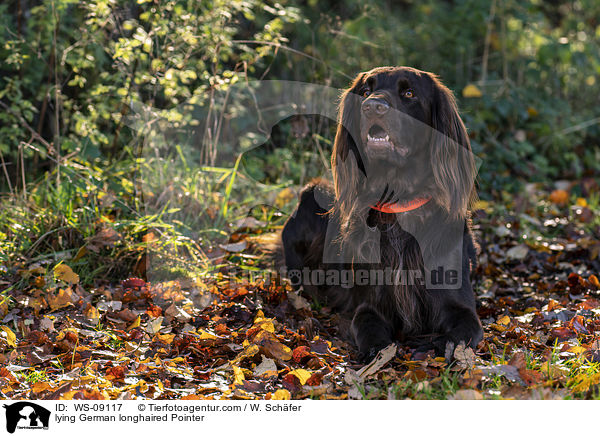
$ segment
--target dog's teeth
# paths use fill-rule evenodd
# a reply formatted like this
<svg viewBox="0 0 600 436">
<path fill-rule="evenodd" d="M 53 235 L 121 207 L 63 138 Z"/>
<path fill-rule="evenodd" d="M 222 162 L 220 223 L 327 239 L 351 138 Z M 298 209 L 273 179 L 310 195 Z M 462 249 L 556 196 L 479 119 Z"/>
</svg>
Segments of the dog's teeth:
<svg viewBox="0 0 600 436">
<path fill-rule="evenodd" d="M 369 134 L 367 136 L 367 140 L 370 142 L 389 142 L 390 140 L 389 135 L 387 135 L 384 137 L 374 137 Z"/>
</svg>

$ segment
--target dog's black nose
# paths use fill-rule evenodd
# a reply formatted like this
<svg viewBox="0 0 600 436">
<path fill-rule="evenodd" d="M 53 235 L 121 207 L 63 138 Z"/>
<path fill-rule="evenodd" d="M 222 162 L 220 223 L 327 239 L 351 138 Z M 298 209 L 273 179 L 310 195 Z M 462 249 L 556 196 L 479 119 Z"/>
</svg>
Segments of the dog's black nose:
<svg viewBox="0 0 600 436">
<path fill-rule="evenodd" d="M 366 99 L 362 104 L 362 110 L 366 116 L 381 116 L 388 112 L 390 108 L 389 104 L 385 100 L 379 99 Z"/>
</svg>

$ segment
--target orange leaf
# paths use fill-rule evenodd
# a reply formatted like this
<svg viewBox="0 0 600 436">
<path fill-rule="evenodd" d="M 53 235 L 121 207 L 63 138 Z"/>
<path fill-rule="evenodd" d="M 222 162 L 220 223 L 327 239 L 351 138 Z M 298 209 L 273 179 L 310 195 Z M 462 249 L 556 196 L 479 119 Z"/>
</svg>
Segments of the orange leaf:
<svg viewBox="0 0 600 436">
<path fill-rule="evenodd" d="M 549 199 L 552 203 L 559 205 L 563 205 L 567 203 L 568 201 L 569 194 L 564 190 L 555 190 L 550 194 Z"/>
<path fill-rule="evenodd" d="M 299 346 L 293 350 L 293 358 L 294 362 L 299 363 L 301 363 L 306 360 L 312 356 L 312 353 L 310 352 L 310 348 L 306 346 Z"/>
<path fill-rule="evenodd" d="M 32 384 L 32 392 L 36 394 L 47 390 L 52 389 L 52 387 L 49 383 L 45 382 L 36 382 Z"/>
<path fill-rule="evenodd" d="M 319 373 L 313 373 L 310 378 L 306 381 L 306 385 L 311 386 L 316 386 L 320 385 L 322 381 L 323 375 Z"/>
<path fill-rule="evenodd" d="M 116 366 L 114 367 L 108 368 L 106 372 L 106 378 L 109 380 L 123 381 L 125 374 L 125 368 L 122 366 Z"/>
<path fill-rule="evenodd" d="M 543 378 L 542 374 L 538 371 L 522 368 L 523 369 L 519 369 L 519 374 L 522 379 L 527 385 L 531 385 L 538 384 L 543 380 Z"/>
<path fill-rule="evenodd" d="M 254 342 L 259 346 L 262 353 L 269 357 L 282 360 L 290 360 L 292 357 L 292 352 L 290 348 L 280 343 L 276 336 L 272 333 L 265 330 L 261 330 L 255 337 Z"/>
<path fill-rule="evenodd" d="M 84 316 L 90 321 L 92 325 L 96 325 L 99 323 L 99 319 L 100 315 L 98 310 L 92 305 L 88 303 L 87 307 L 84 311 Z"/>
<path fill-rule="evenodd" d="M 47 298 L 48 303 L 52 311 L 71 305 L 72 305 L 72 293 L 71 289 L 67 288 L 68 289 L 59 289 L 58 293 L 54 295 L 50 294 Z"/>
<path fill-rule="evenodd" d="M 190 394 L 180 398 L 180 400 L 203 400 L 204 398 L 205 397 L 194 394 Z"/>
</svg>

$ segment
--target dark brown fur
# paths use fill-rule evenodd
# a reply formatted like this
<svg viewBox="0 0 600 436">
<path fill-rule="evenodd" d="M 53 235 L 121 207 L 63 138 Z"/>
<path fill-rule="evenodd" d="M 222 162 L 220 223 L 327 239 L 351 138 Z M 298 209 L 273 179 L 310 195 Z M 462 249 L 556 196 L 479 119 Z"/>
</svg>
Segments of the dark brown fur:
<svg viewBox="0 0 600 436">
<path fill-rule="evenodd" d="M 339 111 L 339 124 L 332 157 L 333 186 L 323 181 L 315 181 L 303 189 L 298 207 L 283 229 L 282 238 L 287 269 L 344 273 L 351 271 L 419 271 L 428 278 L 436 265 L 454 266 L 460 278 L 456 285 L 434 289 L 428 282 L 416 280 L 394 284 L 371 282 L 350 287 L 334 283 L 319 283 L 303 280 L 295 282 L 352 320 L 352 337 L 363 357 L 370 358 L 380 349 L 396 339 L 443 354 L 449 342 L 453 347 L 461 341 L 473 347 L 482 339 L 482 329 L 475 311 L 475 301 L 469 277 L 476 253 L 475 244 L 470 230 L 468 206 L 474 198 L 475 165 L 465 127 L 459 116 L 452 93 L 433 74 L 405 67 L 382 67 L 359 75 L 343 95 Z M 378 202 L 401 203 L 423 196 L 431 197 L 430 202 L 412 211 L 393 214 L 380 212 L 371 207 Z M 373 145 L 371 131 L 391 139 L 383 146 Z"/>
</svg>

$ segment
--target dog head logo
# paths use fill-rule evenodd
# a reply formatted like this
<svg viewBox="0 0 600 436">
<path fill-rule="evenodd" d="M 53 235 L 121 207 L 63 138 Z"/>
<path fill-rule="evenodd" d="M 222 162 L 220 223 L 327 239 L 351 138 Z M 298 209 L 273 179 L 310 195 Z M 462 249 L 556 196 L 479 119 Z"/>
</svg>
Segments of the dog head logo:
<svg viewBox="0 0 600 436">
<path fill-rule="evenodd" d="M 4 405 L 6 418 L 6 428 L 9 433 L 14 433 L 17 428 L 30 429 L 48 429 L 49 421 L 51 412 L 43 407 L 34 403 L 23 401 L 8 405 Z"/>
</svg>

